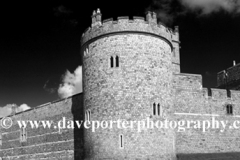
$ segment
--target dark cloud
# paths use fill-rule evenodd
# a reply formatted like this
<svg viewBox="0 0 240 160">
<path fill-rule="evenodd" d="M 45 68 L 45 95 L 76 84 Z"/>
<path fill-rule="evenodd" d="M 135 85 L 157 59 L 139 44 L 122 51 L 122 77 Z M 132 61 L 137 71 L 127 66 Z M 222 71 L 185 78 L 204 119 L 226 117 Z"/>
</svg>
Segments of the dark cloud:
<svg viewBox="0 0 240 160">
<path fill-rule="evenodd" d="M 71 10 L 62 5 L 58 6 L 53 8 L 54 14 L 54 16 L 57 17 L 58 23 L 59 21 L 58 27 L 62 28 L 69 27 L 75 27 L 78 23 L 78 22 L 74 16 L 74 12 Z"/>
<path fill-rule="evenodd" d="M 73 12 L 65 7 L 66 6 L 61 5 L 53 8 L 54 12 L 54 15 L 58 17 L 61 16 L 67 16 L 71 14 Z"/>
<path fill-rule="evenodd" d="M 200 10 L 201 14 L 210 14 L 214 12 L 224 11 L 230 13 L 239 13 L 240 11 L 240 0 L 180 0 L 181 4 L 187 8 L 188 9 L 192 11 Z"/>
<path fill-rule="evenodd" d="M 187 13 L 194 13 L 198 15 L 196 16 L 201 16 L 223 11 L 232 15 L 235 15 L 240 13 L 240 0 L 153 0 L 151 4 L 147 9 L 148 10 L 153 11 L 157 13 L 158 20 L 168 25 L 171 25 L 174 20 L 179 16 L 183 16 Z"/>
<path fill-rule="evenodd" d="M 156 12 L 158 20 L 159 21 L 167 25 L 171 25 L 176 17 L 180 15 L 184 14 L 184 10 L 182 10 L 182 8 L 179 2 L 180 1 L 174 0 L 153 0 L 152 3 L 147 9 L 148 10 Z"/>
<path fill-rule="evenodd" d="M 43 87 L 43 89 L 47 92 L 51 94 L 55 93 L 57 91 L 57 87 L 52 87 L 55 85 L 53 84 L 52 83 L 51 85 L 50 80 L 47 80 Z M 56 83 L 54 84 L 56 85 Z"/>
</svg>

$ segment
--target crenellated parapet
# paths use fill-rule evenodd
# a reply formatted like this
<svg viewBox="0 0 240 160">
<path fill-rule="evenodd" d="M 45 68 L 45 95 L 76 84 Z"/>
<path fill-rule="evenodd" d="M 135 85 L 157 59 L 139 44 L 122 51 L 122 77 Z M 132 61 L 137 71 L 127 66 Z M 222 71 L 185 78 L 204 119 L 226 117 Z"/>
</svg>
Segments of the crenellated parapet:
<svg viewBox="0 0 240 160">
<path fill-rule="evenodd" d="M 92 19 L 92 25 L 83 33 L 81 41 L 81 45 L 83 46 L 86 42 L 96 38 L 98 37 L 105 36 L 111 34 L 115 34 L 131 32 L 146 34 L 153 34 L 151 35 L 160 37 L 169 43 L 173 49 L 172 40 L 177 41 L 179 41 L 178 27 L 176 27 L 174 31 L 172 30 L 160 23 L 157 23 L 157 20 L 156 13 L 148 12 L 147 11 L 146 18 L 142 17 L 138 17 L 134 16 L 133 19 L 128 19 L 130 18 L 126 16 L 124 17 L 118 17 L 117 20 L 113 20 L 112 18 L 101 21 L 101 14 L 99 8 L 98 10 L 93 12 Z"/>
<path fill-rule="evenodd" d="M 238 64 L 233 66 L 227 69 L 222 71 L 217 74 L 217 84 L 218 88 L 223 88 L 228 89 L 239 90 L 240 88 L 240 63 Z"/>
<path fill-rule="evenodd" d="M 179 74 L 174 74 L 172 82 L 173 86 L 176 90 L 183 90 L 190 93 L 193 92 L 202 92 L 203 97 L 207 99 L 210 99 L 218 101 L 220 100 L 228 102 L 229 100 L 236 101 L 240 101 L 240 91 L 236 90 L 227 89 L 211 88 L 204 88 L 202 85 L 202 76 L 198 74 L 191 74 L 181 73 Z"/>
</svg>

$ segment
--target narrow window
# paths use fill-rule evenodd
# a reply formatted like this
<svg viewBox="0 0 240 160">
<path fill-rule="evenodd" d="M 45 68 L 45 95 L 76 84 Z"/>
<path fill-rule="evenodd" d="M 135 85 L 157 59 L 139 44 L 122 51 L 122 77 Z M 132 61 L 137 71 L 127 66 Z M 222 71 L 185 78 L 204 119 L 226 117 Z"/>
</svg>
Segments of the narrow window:
<svg viewBox="0 0 240 160">
<path fill-rule="evenodd" d="M 123 149 L 124 148 L 123 143 L 124 145 L 123 136 L 124 135 L 120 135 L 119 139 L 120 137 L 120 149 Z"/>
<path fill-rule="evenodd" d="M 91 111 L 90 110 L 86 110 L 85 113 L 85 121 L 89 121 L 88 122 L 90 121 Z"/>
<path fill-rule="evenodd" d="M 20 142 L 26 142 L 27 141 L 27 137 L 26 128 L 22 127 L 20 130 Z"/>
<path fill-rule="evenodd" d="M 116 67 L 119 67 L 119 58 L 120 57 L 116 56 Z"/>
<path fill-rule="evenodd" d="M 23 141 L 26 142 L 27 140 L 27 135 L 26 128 L 23 128 Z"/>
<path fill-rule="evenodd" d="M 227 114 L 233 114 L 233 109 L 232 105 L 228 104 L 226 107 L 227 111 Z"/>
<path fill-rule="evenodd" d="M 227 113 L 228 115 L 230 111 L 229 106 L 228 104 L 226 107 L 227 111 Z"/>
<path fill-rule="evenodd" d="M 233 114 L 233 108 L 231 104 L 230 107 L 230 114 Z"/>
<path fill-rule="evenodd" d="M 160 115 L 160 104 L 158 104 L 158 115 Z"/>
<path fill-rule="evenodd" d="M 90 123 L 90 117 L 91 113 L 89 109 L 88 111 L 88 120 Z"/>
<path fill-rule="evenodd" d="M 174 58 L 176 55 L 175 50 L 177 49 L 173 48 L 173 54 Z"/>
<path fill-rule="evenodd" d="M 111 56 L 110 60 L 111 66 L 112 69 L 114 66 L 113 62 L 114 60 L 112 56 Z"/>
<path fill-rule="evenodd" d="M 153 115 L 156 115 L 156 104 L 154 102 L 153 107 Z"/>
</svg>

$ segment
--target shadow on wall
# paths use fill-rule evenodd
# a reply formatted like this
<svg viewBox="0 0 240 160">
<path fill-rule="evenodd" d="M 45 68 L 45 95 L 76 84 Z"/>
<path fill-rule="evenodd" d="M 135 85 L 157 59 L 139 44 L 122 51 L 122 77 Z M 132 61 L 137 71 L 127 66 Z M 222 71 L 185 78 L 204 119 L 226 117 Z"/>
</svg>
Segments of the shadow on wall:
<svg viewBox="0 0 240 160">
<path fill-rule="evenodd" d="M 84 160 L 84 126 L 82 125 L 81 129 L 80 127 L 79 129 L 75 122 L 74 125 L 74 159 L 77 160 Z M 73 98 L 72 101 L 72 110 L 73 118 L 74 122 L 84 120 L 84 115 L 83 98 L 83 94 L 77 98 Z"/>
<path fill-rule="evenodd" d="M 224 153 L 211 153 L 195 154 L 178 154 L 177 156 L 177 160 L 240 160 L 240 152 L 228 152 Z"/>
</svg>

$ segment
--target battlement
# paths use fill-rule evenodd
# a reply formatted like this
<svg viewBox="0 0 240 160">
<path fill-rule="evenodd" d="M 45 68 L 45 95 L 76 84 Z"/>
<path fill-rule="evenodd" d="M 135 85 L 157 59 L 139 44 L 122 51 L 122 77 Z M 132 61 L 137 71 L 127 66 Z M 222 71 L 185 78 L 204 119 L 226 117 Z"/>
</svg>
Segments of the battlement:
<svg viewBox="0 0 240 160">
<path fill-rule="evenodd" d="M 178 27 L 175 27 L 175 30 L 170 29 L 161 23 L 157 23 L 157 20 L 156 13 L 152 12 L 147 12 L 146 16 L 146 20 L 144 17 L 140 17 L 134 16 L 132 20 L 127 16 L 122 17 L 118 17 L 117 20 L 113 20 L 113 18 L 108 19 L 101 21 L 101 14 L 99 8 L 96 14 L 95 10 L 93 13 L 92 19 L 92 23 L 91 27 L 87 28 L 83 34 L 81 40 L 81 44 L 82 46 L 88 41 L 95 38 L 114 33 L 129 32 L 138 32 L 151 34 L 162 38 L 166 40 L 171 46 L 172 48 L 172 40 L 175 41 L 179 41 Z"/>
<path fill-rule="evenodd" d="M 184 90 L 188 92 L 202 92 L 203 97 L 208 98 L 206 99 L 219 100 L 227 101 L 229 100 L 240 101 L 240 91 L 227 89 L 211 88 L 203 88 L 202 85 L 202 76 L 198 74 L 191 74 L 182 73 L 178 74 L 174 74 L 172 84 L 173 82 L 173 87 L 178 90 Z"/>
<path fill-rule="evenodd" d="M 226 101 L 231 100 L 236 101 L 240 101 L 240 91 L 233 90 L 229 90 L 216 88 L 203 88 L 202 91 L 203 91 L 203 95 L 205 98 L 209 98 L 215 100 L 222 100 Z"/>
<path fill-rule="evenodd" d="M 237 64 L 227 69 L 220 72 L 218 72 L 217 77 L 217 86 L 218 88 L 235 89 L 239 89 L 240 79 L 240 63 L 238 64 Z"/>
</svg>

